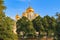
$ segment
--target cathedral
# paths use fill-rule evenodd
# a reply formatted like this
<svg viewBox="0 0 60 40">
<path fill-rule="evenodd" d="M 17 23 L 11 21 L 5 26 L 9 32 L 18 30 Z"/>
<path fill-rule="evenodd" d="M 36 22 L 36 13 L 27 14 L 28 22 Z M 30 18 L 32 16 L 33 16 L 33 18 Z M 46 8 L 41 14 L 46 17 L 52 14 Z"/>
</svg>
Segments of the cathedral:
<svg viewBox="0 0 60 40">
<path fill-rule="evenodd" d="M 16 20 L 18 20 L 23 17 L 23 16 L 29 18 L 27 19 L 32 20 L 38 16 L 38 14 L 34 13 L 34 9 L 32 7 L 28 7 L 24 13 L 23 11 L 21 18 L 17 13 L 16 18 Z"/>
<path fill-rule="evenodd" d="M 15 17 L 16 21 L 18 20 L 23 17 L 23 16 L 28 18 L 30 21 L 37 17 L 39 15 L 35 13 L 34 14 L 34 9 L 32 7 L 28 7 L 25 12 L 23 12 L 21 17 L 17 14 Z M 16 35 L 16 22 L 15 23 L 13 29 L 13 31 Z"/>
<path fill-rule="evenodd" d="M 15 17 L 16 20 L 17 21 L 24 16 L 25 17 L 27 17 L 30 21 L 34 19 L 38 16 L 40 16 L 36 13 L 35 13 L 33 8 L 29 6 L 22 14 L 22 16 L 19 16 L 18 13 Z M 49 40 L 53 40 L 52 36 L 51 38 L 46 38 L 46 36 L 42 37 L 44 38 L 41 38 L 41 40 L 47 40 L 48 39 Z M 13 28 L 13 32 L 16 34 L 17 34 L 16 31 L 16 21 L 15 23 L 15 24 Z"/>
</svg>

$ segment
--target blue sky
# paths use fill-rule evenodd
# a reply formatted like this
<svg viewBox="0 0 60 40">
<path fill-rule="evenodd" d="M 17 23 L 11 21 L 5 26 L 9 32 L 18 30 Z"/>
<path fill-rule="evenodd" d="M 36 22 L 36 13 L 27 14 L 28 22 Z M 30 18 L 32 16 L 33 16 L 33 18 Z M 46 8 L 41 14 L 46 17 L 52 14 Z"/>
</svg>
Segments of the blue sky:
<svg viewBox="0 0 60 40">
<path fill-rule="evenodd" d="M 29 7 L 29 1 L 31 6 L 34 10 L 36 14 L 37 13 L 42 16 L 48 15 L 51 16 L 55 16 L 56 12 L 60 12 L 60 0 L 5 0 L 5 4 L 4 4 L 7 8 L 5 11 L 6 15 L 14 19 L 15 19 L 15 17 L 17 13 L 21 16 L 24 11 Z"/>
</svg>

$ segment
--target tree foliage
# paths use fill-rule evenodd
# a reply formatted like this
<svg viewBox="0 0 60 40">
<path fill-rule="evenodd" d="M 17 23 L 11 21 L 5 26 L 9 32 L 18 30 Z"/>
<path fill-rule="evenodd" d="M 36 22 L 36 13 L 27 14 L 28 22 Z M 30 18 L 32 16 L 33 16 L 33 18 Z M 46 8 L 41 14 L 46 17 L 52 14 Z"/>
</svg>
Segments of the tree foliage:
<svg viewBox="0 0 60 40">
<path fill-rule="evenodd" d="M 7 40 L 17 40 L 17 37 L 12 31 L 14 23 L 14 20 L 9 17 L 6 16 L 4 10 L 7 8 L 2 4 L 4 4 L 4 0 L 0 0 L 0 39 Z"/>
<path fill-rule="evenodd" d="M 57 40 L 60 40 L 60 13 L 58 11 L 56 15 L 57 17 L 56 21 L 57 19 L 57 23 L 56 30 Z"/>
<path fill-rule="evenodd" d="M 21 19 L 17 21 L 17 33 L 21 32 L 19 31 L 24 31 L 26 33 L 34 33 L 35 32 L 35 28 L 34 30 L 33 25 L 31 21 L 27 18 L 26 17 L 22 17 Z"/>
<path fill-rule="evenodd" d="M 53 32 L 53 36 L 54 36 L 59 40 L 60 40 L 60 13 L 58 11 L 56 15 L 57 17 L 58 18 L 51 17 L 47 15 L 43 17 L 39 16 L 38 16 L 34 19 L 31 21 L 27 18 L 23 16 L 23 17 L 16 22 L 16 24 L 17 30 L 16 30 L 19 35 L 21 31 L 25 34 L 30 34 L 28 33 L 34 34 L 35 32 L 39 32 L 40 35 L 42 32 L 43 36 L 45 32 L 46 33 L 48 34 L 46 35 L 50 37 L 52 34 Z M 5 11 L 6 7 L 4 5 L 4 0 L 0 0 L 0 39 L 7 40 L 17 40 L 18 38 L 16 34 L 14 34 L 12 30 L 13 30 L 13 28 L 15 21 L 9 17 L 5 15 L 4 9 Z"/>
</svg>

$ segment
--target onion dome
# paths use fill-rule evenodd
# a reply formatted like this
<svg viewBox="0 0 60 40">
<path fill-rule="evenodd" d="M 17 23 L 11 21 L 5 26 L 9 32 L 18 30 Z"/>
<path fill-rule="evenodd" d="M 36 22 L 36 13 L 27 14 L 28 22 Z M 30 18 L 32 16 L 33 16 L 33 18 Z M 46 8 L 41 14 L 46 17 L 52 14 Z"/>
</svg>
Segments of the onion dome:
<svg viewBox="0 0 60 40">
<path fill-rule="evenodd" d="M 27 17 L 27 13 L 26 14 L 25 12 L 21 15 Z"/>
<path fill-rule="evenodd" d="M 17 19 L 15 20 L 19 20 L 20 18 L 21 17 L 17 14 L 15 18 Z"/>
<path fill-rule="evenodd" d="M 39 14 L 34 14 L 35 17 L 39 16 L 37 15 Z"/>
<path fill-rule="evenodd" d="M 29 13 L 30 12 L 34 12 L 34 9 L 32 7 L 28 7 L 30 8 L 27 8 L 26 12 Z"/>
</svg>

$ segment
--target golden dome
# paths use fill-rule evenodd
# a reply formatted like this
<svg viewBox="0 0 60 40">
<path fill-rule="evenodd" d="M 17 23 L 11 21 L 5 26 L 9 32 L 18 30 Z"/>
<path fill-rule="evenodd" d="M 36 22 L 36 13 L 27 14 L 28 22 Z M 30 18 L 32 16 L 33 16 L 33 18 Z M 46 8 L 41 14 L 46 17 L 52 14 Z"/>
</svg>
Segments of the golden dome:
<svg viewBox="0 0 60 40">
<path fill-rule="evenodd" d="M 37 15 L 39 14 L 34 14 L 35 17 L 39 16 Z"/>
<path fill-rule="evenodd" d="M 26 14 L 25 12 L 21 15 L 27 17 L 27 13 Z"/>
<path fill-rule="evenodd" d="M 15 20 L 19 20 L 20 18 L 21 17 L 17 14 L 15 18 L 17 19 Z"/>
<path fill-rule="evenodd" d="M 29 13 L 30 12 L 34 12 L 34 9 L 32 7 L 28 7 L 30 8 L 27 8 L 26 12 Z"/>
</svg>

